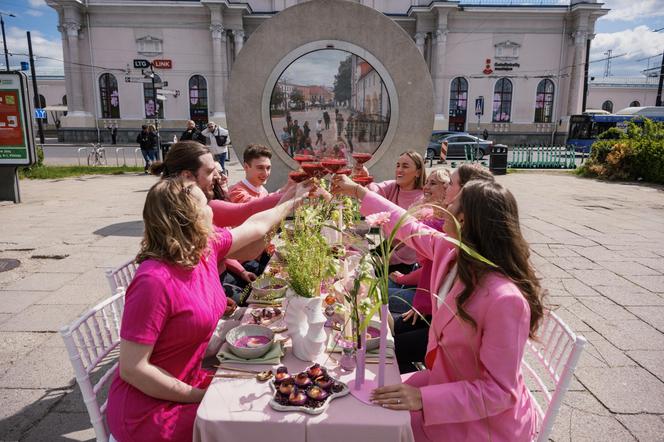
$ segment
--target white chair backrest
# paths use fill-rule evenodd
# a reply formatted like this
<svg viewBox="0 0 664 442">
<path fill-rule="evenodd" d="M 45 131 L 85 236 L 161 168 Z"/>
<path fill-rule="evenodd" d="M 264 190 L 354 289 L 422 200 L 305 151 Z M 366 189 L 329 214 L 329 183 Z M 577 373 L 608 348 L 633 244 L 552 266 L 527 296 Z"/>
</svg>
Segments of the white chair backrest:
<svg viewBox="0 0 664 442">
<path fill-rule="evenodd" d="M 107 279 L 111 288 L 111 293 L 113 294 L 117 293 L 118 288 L 122 287 L 127 288 L 135 275 L 138 265 L 133 258 L 116 269 L 107 271 L 106 274 Z"/>
<path fill-rule="evenodd" d="M 545 315 L 538 333 L 538 340 L 528 340 L 522 364 L 524 377 L 529 385 L 532 399 L 535 403 L 541 424 L 537 437 L 537 442 L 543 442 L 547 441 L 562 403 L 563 397 L 567 390 L 572 379 L 573 373 L 586 341 L 583 337 L 575 335 L 569 328 L 557 315 L 549 311 Z"/>
<path fill-rule="evenodd" d="M 99 405 L 97 395 L 111 379 L 118 366 L 117 361 L 101 377 L 97 383 L 93 385 L 90 375 L 100 363 L 104 361 L 115 348 L 119 345 L 121 321 L 124 305 L 124 289 L 119 289 L 118 293 L 95 306 L 70 325 L 61 328 L 60 332 L 65 343 L 70 361 L 86 407 L 98 441 L 107 442 L 109 437 L 104 418 L 107 403 Z"/>
</svg>

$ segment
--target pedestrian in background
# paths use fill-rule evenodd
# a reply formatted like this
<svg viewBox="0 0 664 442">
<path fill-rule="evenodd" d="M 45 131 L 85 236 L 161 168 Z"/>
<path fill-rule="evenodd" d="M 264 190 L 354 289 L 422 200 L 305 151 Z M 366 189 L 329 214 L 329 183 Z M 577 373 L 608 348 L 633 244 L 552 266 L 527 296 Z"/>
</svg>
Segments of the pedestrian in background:
<svg viewBox="0 0 664 442">
<path fill-rule="evenodd" d="M 111 129 L 111 135 L 112 145 L 116 145 L 117 143 L 117 137 L 118 127 L 117 123 L 113 123 Z"/>
<path fill-rule="evenodd" d="M 215 123 L 210 121 L 207 125 L 207 128 L 200 133 L 206 138 L 206 142 L 214 156 L 215 160 L 221 164 L 224 174 L 228 174 L 225 167 L 225 163 L 228 155 L 228 149 L 229 133 L 226 129 L 222 128 Z"/>
<path fill-rule="evenodd" d="M 157 158 L 157 139 L 156 130 L 153 125 L 142 125 L 142 131 L 137 135 L 136 141 L 139 145 L 145 162 L 144 171 L 147 175 L 150 166 Z"/>
<path fill-rule="evenodd" d="M 487 129 L 485 128 L 482 135 L 484 140 L 487 140 L 489 135 L 489 133 Z"/>
<path fill-rule="evenodd" d="M 206 144 L 206 137 L 202 135 L 196 126 L 195 122 L 192 120 L 188 120 L 186 130 L 182 134 L 180 138 L 181 141 L 191 140 L 192 141 L 196 141 L 202 144 Z"/>
</svg>

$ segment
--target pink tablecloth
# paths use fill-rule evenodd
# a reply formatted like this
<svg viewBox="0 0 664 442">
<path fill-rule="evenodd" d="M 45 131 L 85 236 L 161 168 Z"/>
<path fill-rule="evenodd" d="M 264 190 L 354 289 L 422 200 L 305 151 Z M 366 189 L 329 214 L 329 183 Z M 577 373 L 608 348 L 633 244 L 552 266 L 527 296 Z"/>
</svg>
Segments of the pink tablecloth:
<svg viewBox="0 0 664 442">
<path fill-rule="evenodd" d="M 210 386 L 198 410 L 193 437 L 195 442 L 234 441 L 297 442 L 364 442 L 369 441 L 392 442 L 412 442 L 413 436 L 410 425 L 410 413 L 403 411 L 394 411 L 364 404 L 350 395 L 332 400 L 328 409 L 320 415 L 310 415 L 298 412 L 280 412 L 272 409 L 268 403 L 273 394 L 268 383 L 259 383 L 253 379 L 236 379 L 216 378 Z M 354 374 L 343 374 L 334 361 L 325 354 L 317 362 L 326 365 L 332 376 L 346 383 L 354 379 Z M 282 362 L 292 373 L 297 373 L 311 364 L 297 359 L 288 348 Z M 397 364 L 386 366 L 386 381 L 388 385 L 400 382 Z M 368 364 L 366 374 L 368 380 L 375 379 L 378 364 Z M 244 367 L 259 370 L 272 367 L 253 365 Z"/>
</svg>

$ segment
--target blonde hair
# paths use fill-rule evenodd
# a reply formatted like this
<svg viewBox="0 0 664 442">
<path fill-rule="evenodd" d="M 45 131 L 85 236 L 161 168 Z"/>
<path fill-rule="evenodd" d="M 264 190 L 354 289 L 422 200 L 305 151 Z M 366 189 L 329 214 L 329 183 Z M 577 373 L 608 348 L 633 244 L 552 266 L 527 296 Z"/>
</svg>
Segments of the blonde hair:
<svg viewBox="0 0 664 442">
<path fill-rule="evenodd" d="M 199 209 L 199 203 L 192 193 L 192 189 L 195 184 L 182 178 L 167 178 L 159 181 L 150 189 L 147 195 L 143 211 L 145 230 L 140 249 L 136 259 L 139 263 L 149 259 L 155 259 L 189 268 L 195 267 L 200 261 L 207 249 L 208 239 L 213 233 Z"/>
<path fill-rule="evenodd" d="M 426 181 L 426 173 L 424 161 L 421 155 L 417 152 L 413 150 L 408 150 L 401 153 L 400 156 L 405 155 L 409 157 L 413 162 L 418 170 L 418 175 L 415 180 L 415 189 L 422 189 Z"/>
<path fill-rule="evenodd" d="M 451 173 L 450 169 L 443 167 L 444 168 L 439 168 L 432 170 L 429 174 L 428 178 L 433 178 L 444 183 L 449 184 L 451 181 Z"/>
<path fill-rule="evenodd" d="M 441 218 L 443 215 L 439 207 L 442 205 L 442 201 L 426 201 L 422 199 L 414 206 L 414 210 L 418 219 L 422 220 L 431 217 Z M 448 184 L 451 182 L 451 171 L 447 168 L 443 167 L 432 170 L 426 179 L 432 178 L 443 183 Z"/>
</svg>

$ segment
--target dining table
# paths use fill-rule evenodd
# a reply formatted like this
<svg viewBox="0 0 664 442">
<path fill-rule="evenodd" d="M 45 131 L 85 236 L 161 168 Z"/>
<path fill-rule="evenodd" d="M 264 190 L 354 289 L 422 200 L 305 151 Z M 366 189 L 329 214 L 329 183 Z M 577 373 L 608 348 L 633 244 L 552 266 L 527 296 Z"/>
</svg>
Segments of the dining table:
<svg viewBox="0 0 664 442">
<path fill-rule="evenodd" d="M 198 409 L 194 427 L 193 441 L 198 442 L 228 441 L 303 442 L 364 442 L 369 441 L 392 442 L 412 442 L 413 438 L 410 422 L 410 412 L 401 410 L 390 410 L 376 405 L 363 403 L 351 394 L 329 400 L 328 407 L 320 414 L 314 415 L 299 411 L 276 411 L 269 403 L 274 394 L 269 382 L 261 382 L 253 377 L 243 378 L 214 378 L 207 391 Z M 337 362 L 339 354 L 323 353 L 313 361 L 303 361 L 294 356 L 288 340 L 284 346 L 284 354 L 279 365 L 253 365 L 225 362 L 224 366 L 258 371 L 270 369 L 275 373 L 278 366 L 286 366 L 292 375 L 305 370 L 315 362 L 327 369 L 330 376 L 346 384 L 355 379 L 355 371 L 343 371 Z M 386 385 L 401 383 L 397 360 L 387 360 L 385 381 Z M 365 372 L 366 381 L 376 381 L 378 366 L 375 360 L 368 360 Z M 224 368 L 218 368 L 217 373 L 229 373 Z"/>
</svg>

